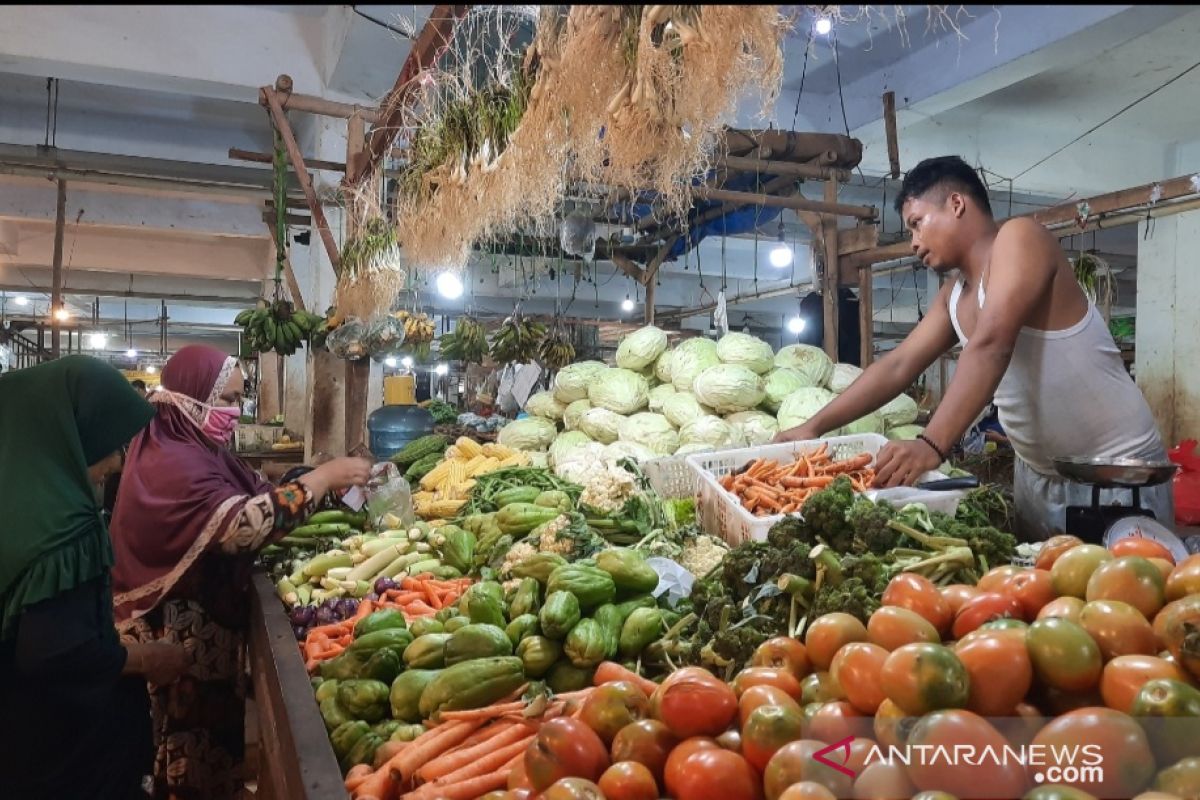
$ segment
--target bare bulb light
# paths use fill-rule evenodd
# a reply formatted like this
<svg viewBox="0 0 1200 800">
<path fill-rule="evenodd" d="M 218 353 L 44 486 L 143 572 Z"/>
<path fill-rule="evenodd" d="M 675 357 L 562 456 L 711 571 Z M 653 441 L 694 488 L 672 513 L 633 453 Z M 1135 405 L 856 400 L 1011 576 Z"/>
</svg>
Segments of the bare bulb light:
<svg viewBox="0 0 1200 800">
<path fill-rule="evenodd" d="M 792 265 L 793 259 L 793 252 L 790 246 L 784 242 L 780 242 L 770 251 L 769 258 L 771 265 L 776 268 L 786 268 Z"/>
<path fill-rule="evenodd" d="M 796 334 L 802 333 L 806 325 L 805 320 L 799 316 L 794 316 L 788 320 L 787 325 L 789 332 Z"/>
<path fill-rule="evenodd" d="M 89 339 L 89 346 L 93 349 L 104 349 L 107 342 L 107 334 L 100 332 L 90 334 Z"/>
<path fill-rule="evenodd" d="M 823 36 L 829 34 L 832 29 L 832 20 L 828 17 L 819 17 L 815 23 L 815 29 L 816 33 Z"/>
<path fill-rule="evenodd" d="M 14 303 L 18 306 L 24 307 L 30 305 L 30 300 L 27 296 L 19 295 L 14 298 Z"/>
<path fill-rule="evenodd" d="M 408 356 L 404 356 L 401 361 L 401 365 L 406 369 L 410 369 L 413 367 L 414 363 L 413 359 Z"/>
<path fill-rule="evenodd" d="M 130 348 L 125 352 L 125 356 L 130 359 L 136 359 L 138 355 L 138 350 Z"/>
<path fill-rule="evenodd" d="M 459 298 L 463 294 L 464 288 L 462 281 L 456 273 L 448 272 L 441 272 L 436 279 L 436 286 L 439 293 L 444 297 L 451 300 Z"/>
<path fill-rule="evenodd" d="M 435 373 L 440 376 L 448 375 L 448 365 L 444 363 L 438 363 L 435 368 Z"/>
<path fill-rule="evenodd" d="M 60 307 L 59 309 L 55 310 L 54 315 L 55 318 L 60 321 L 64 321 L 69 320 L 71 315 L 69 310 Z"/>
<path fill-rule="evenodd" d="M 146 373 L 151 374 L 155 374 L 157 371 L 157 367 L 150 365 L 145 368 Z"/>
<path fill-rule="evenodd" d="M 622 302 L 621 306 L 622 310 L 626 312 L 630 312 L 634 309 L 635 305 L 633 300 L 627 295 L 627 296 Z"/>
<path fill-rule="evenodd" d="M 384 359 L 384 365 L 390 368 L 395 368 L 398 364 L 397 360 L 393 357 L 388 357 Z"/>
</svg>

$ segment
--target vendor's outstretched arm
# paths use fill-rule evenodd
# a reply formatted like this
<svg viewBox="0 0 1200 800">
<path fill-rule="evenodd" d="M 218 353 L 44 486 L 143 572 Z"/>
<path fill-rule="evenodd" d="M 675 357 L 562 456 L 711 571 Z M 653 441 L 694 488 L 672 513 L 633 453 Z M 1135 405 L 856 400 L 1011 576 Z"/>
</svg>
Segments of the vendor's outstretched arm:
<svg viewBox="0 0 1200 800">
<path fill-rule="evenodd" d="M 941 355 L 958 341 L 949 316 L 947 303 L 951 284 L 946 284 L 922 320 L 898 347 L 868 367 L 850 387 L 805 424 L 782 432 L 773 440 L 778 442 L 814 439 L 854 421 L 878 409 L 901 393 Z"/>
</svg>

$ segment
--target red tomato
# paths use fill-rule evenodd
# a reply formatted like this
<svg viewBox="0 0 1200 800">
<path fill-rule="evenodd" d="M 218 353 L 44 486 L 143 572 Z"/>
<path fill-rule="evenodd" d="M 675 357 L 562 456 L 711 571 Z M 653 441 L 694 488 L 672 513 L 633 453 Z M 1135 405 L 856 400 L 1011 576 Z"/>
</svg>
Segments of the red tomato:
<svg viewBox="0 0 1200 800">
<path fill-rule="evenodd" d="M 999 591 L 1015 598 L 1022 608 L 1024 621 L 1033 622 L 1042 608 L 1056 599 L 1051 574 L 1048 570 L 1031 569 L 1021 571 L 1011 577 L 1002 584 Z"/>
<path fill-rule="evenodd" d="M 834 794 L 822 784 L 811 781 L 801 781 L 790 786 L 779 796 L 778 800 L 837 800 Z"/>
<path fill-rule="evenodd" d="M 1088 771 L 1081 776 L 1090 779 L 1073 781 L 1069 784 L 1101 798 L 1132 797 L 1148 784 L 1155 771 L 1155 760 L 1144 732 L 1138 722 L 1123 713 L 1107 708 L 1083 708 L 1052 719 L 1035 737 L 1033 745 L 1044 747 L 1045 757 L 1042 766 L 1054 765 L 1060 768 L 1102 766 L 1102 779 Z"/>
<path fill-rule="evenodd" d="M 1037 621 L 1031 625 L 1026 635 L 1026 644 L 1035 673 L 1041 683 L 1052 688 L 1071 693 L 1084 692 L 1097 687 L 1102 669 L 1102 660 L 1098 644 L 1077 624 L 1061 618 L 1050 618 Z"/>
<path fill-rule="evenodd" d="M 614 738 L 611 753 L 613 762 L 634 761 L 647 767 L 656 780 L 661 784 L 663 777 L 663 770 L 668 757 L 679 742 L 678 738 L 659 720 L 640 720 L 621 729 Z"/>
<path fill-rule="evenodd" d="M 984 574 L 977 583 L 977 588 L 982 592 L 1000 592 L 1005 584 L 1013 577 L 1025 571 L 1024 568 L 1010 565 L 994 567 Z"/>
<path fill-rule="evenodd" d="M 1200 595 L 1192 595 L 1172 602 L 1161 610 L 1155 618 L 1153 626 L 1156 636 L 1170 653 L 1176 663 L 1194 678 L 1200 678 L 1200 657 L 1196 654 L 1194 645 L 1195 631 L 1200 625 Z"/>
<path fill-rule="evenodd" d="M 851 643 L 842 647 L 834 657 L 830 670 L 834 678 L 844 691 L 849 702 L 857 710 L 865 714 L 873 714 L 886 697 L 880 684 L 880 674 L 883 664 L 888 656 L 888 651 L 876 644 L 864 643 Z"/>
<path fill-rule="evenodd" d="M 1165 582 L 1167 581 L 1174 570 L 1175 566 L 1171 561 L 1161 558 L 1153 557 L 1148 559 L 1161 573 Z"/>
<path fill-rule="evenodd" d="M 952 615 L 954 614 L 969 600 L 982 593 L 977 587 L 965 584 L 954 584 L 944 587 L 939 587 L 939 591 L 950 607 Z"/>
<path fill-rule="evenodd" d="M 1165 559 L 1174 565 L 1174 558 L 1170 550 L 1162 544 L 1154 540 L 1138 536 L 1133 536 L 1122 539 L 1112 544 L 1109 548 L 1114 557 L 1119 558 L 1127 556 L 1139 556 L 1147 559 L 1158 558 Z"/>
<path fill-rule="evenodd" d="M 1186 683 L 1187 679 L 1176 665 L 1163 659 L 1152 656 L 1140 655 L 1126 655 L 1117 657 L 1104 666 L 1100 684 L 1100 689 L 1105 705 L 1110 708 L 1128 714 L 1131 710 L 1135 699 L 1145 684 L 1152 680 L 1160 678 L 1169 678 Z"/>
<path fill-rule="evenodd" d="M 987 797 L 1017 798 L 1022 796 L 1025 784 L 1024 770 L 1019 763 L 998 758 L 974 761 L 931 758 L 913 758 L 908 767 L 908 775 L 917 789 L 944 791 L 958 797 L 978 797 L 982 786 L 988 793 Z M 978 754 L 989 748 L 996 753 L 1002 753 L 1008 742 L 989 722 L 972 712 L 957 709 L 934 712 L 923 717 L 912 727 L 908 740 L 909 746 L 928 747 L 931 753 L 942 747 L 951 752 L 956 745 L 971 745 Z"/>
<path fill-rule="evenodd" d="M 824 786 L 838 798 L 850 797 L 852 790 L 852 780 L 843 773 L 813 758 L 813 754 L 826 748 L 825 742 L 806 739 L 785 745 L 772 758 L 763 773 L 762 780 L 766 800 L 779 800 L 787 789 L 800 782 L 815 782 Z M 837 763 L 842 760 L 843 752 L 832 752 L 826 758 Z"/>
<path fill-rule="evenodd" d="M 606 745 L 610 744 L 618 731 L 627 725 L 646 717 L 648 712 L 649 700 L 644 691 L 630 681 L 617 681 L 604 684 L 593 689 L 584 701 L 580 710 L 580 719 L 599 735 Z"/>
<path fill-rule="evenodd" d="M 543 791 L 563 778 L 576 777 L 593 781 L 598 779 L 610 764 L 607 749 L 597 734 L 581 721 L 566 717 L 559 717 L 546 722 L 540 727 L 537 737 L 526 752 L 524 759 L 526 771 L 534 788 Z"/>
<path fill-rule="evenodd" d="M 784 745 L 803 738 L 804 717 L 798 708 L 794 710 L 779 706 L 766 705 L 758 708 L 751 714 L 742 728 L 742 752 L 747 761 L 758 770 L 764 769 L 772 756 Z"/>
<path fill-rule="evenodd" d="M 763 685 L 770 685 L 782 690 L 795 700 L 799 700 L 802 694 L 802 689 L 800 681 L 790 669 L 784 668 L 762 667 L 749 667 L 738 673 L 732 682 L 732 689 L 738 699 L 746 690 L 754 686 Z"/>
<path fill-rule="evenodd" d="M 862 622 L 849 614 L 836 612 L 821 616 L 810 624 L 805 637 L 805 644 L 808 657 L 817 671 L 827 671 L 837 650 L 847 643 L 867 641 L 867 630 Z"/>
<path fill-rule="evenodd" d="M 953 637 L 959 640 L 985 623 L 996 619 L 1009 618 L 1021 618 L 1023 614 L 1022 606 L 1014 597 L 996 592 L 984 592 L 964 605 L 955 617 L 953 627 Z"/>
<path fill-rule="evenodd" d="M 1064 534 L 1051 537 L 1045 541 L 1039 551 L 1034 567 L 1038 569 L 1050 570 L 1061 555 L 1076 546 L 1084 543 L 1080 538 Z"/>
<path fill-rule="evenodd" d="M 761 800 L 762 792 L 758 775 L 746 760 L 738 754 L 718 748 L 705 748 L 693 752 L 679 762 L 668 761 L 665 781 L 668 794 L 677 800 Z"/>
<path fill-rule="evenodd" d="M 769 685 L 758 685 L 750 687 L 743 692 L 739 699 L 739 725 L 744 726 L 749 715 L 758 707 L 764 705 L 773 705 L 801 711 L 800 704 L 785 692 L 777 687 Z"/>
<path fill-rule="evenodd" d="M 1103 563 L 1113 560 L 1113 555 L 1100 545 L 1082 544 L 1065 551 L 1050 568 L 1055 591 L 1058 595 L 1085 598 L 1088 582 L 1093 572 Z"/>
<path fill-rule="evenodd" d="M 1171 602 L 1190 595 L 1200 594 L 1200 558 L 1193 556 L 1177 564 L 1165 581 L 1166 599 Z"/>
<path fill-rule="evenodd" d="M 1128 603 L 1136 608 L 1149 620 L 1165 605 L 1165 583 L 1159 570 L 1146 559 L 1136 556 L 1126 556 L 1099 565 L 1089 579 L 1086 589 L 1086 600 L 1118 600 Z"/>
<path fill-rule="evenodd" d="M 737 728 L 732 728 L 716 738 L 717 745 L 724 749 L 740 754 L 741 755 L 743 751 L 741 734 Z"/>
<path fill-rule="evenodd" d="M 882 606 L 872 614 L 868 621 L 867 628 L 869 641 L 889 652 L 903 645 L 917 642 L 941 642 L 939 633 L 929 621 L 912 611 L 896 606 Z"/>
<path fill-rule="evenodd" d="M 1098 644 L 1103 659 L 1107 660 L 1123 655 L 1153 655 L 1157 650 L 1157 642 L 1152 627 L 1138 610 L 1127 603 L 1115 600 L 1099 600 L 1086 603 L 1078 615 L 1077 622 Z"/>
<path fill-rule="evenodd" d="M 820 671 L 807 676 L 802 683 L 802 696 L 800 702 L 802 706 L 812 703 L 819 703 L 837 700 L 845 699 L 844 691 L 831 674 L 826 671 Z"/>
<path fill-rule="evenodd" d="M 1060 597 L 1041 608 L 1036 619 L 1061 618 L 1077 623 L 1085 603 L 1082 599 L 1074 597 Z"/>
<path fill-rule="evenodd" d="M 856 800 L 908 800 L 916 791 L 908 777 L 906 767 L 898 762 L 891 763 L 877 762 L 868 765 L 858 774 L 854 782 L 854 796 Z"/>
<path fill-rule="evenodd" d="M 872 732 L 871 718 L 860 713 L 848 702 L 839 701 L 823 704 L 811 718 L 809 728 L 809 737 L 828 743 L 836 742 L 849 737 L 867 737 Z"/>
<path fill-rule="evenodd" d="M 507 790 L 514 791 L 522 789 L 533 791 L 534 787 L 529 778 L 525 768 L 525 759 L 523 758 L 516 762 L 509 772 L 507 783 Z"/>
<path fill-rule="evenodd" d="M 911 715 L 921 715 L 939 709 L 965 707 L 969 697 L 969 678 L 965 667 L 952 650 L 941 645 L 923 643 L 903 646 L 889 655 L 881 671 L 881 683 L 886 696 Z"/>
<path fill-rule="evenodd" d="M 541 800 L 606 800 L 604 795 L 595 783 L 585 779 L 574 777 L 560 779 L 540 795 Z"/>
<path fill-rule="evenodd" d="M 895 703 L 889 699 L 885 699 L 876 712 L 873 721 L 873 731 L 875 738 L 883 748 L 892 747 L 902 748 L 905 743 L 909 732 L 917 718 L 908 715 Z"/>
<path fill-rule="evenodd" d="M 898 606 L 912 611 L 925 618 L 943 635 L 949 630 L 953 615 L 949 604 L 933 583 L 926 578 L 912 573 L 901 573 L 890 580 L 881 598 L 881 604 L 887 606 Z"/>
<path fill-rule="evenodd" d="M 798 680 L 802 679 L 810 672 L 811 666 L 804 644 L 792 637 L 783 636 L 773 638 L 765 642 L 756 649 L 752 659 L 751 666 L 760 667 L 770 667 L 790 670 Z"/>
<path fill-rule="evenodd" d="M 1024 633 L 1020 631 L 976 631 L 956 645 L 955 653 L 967 671 L 969 678 L 969 693 L 966 708 L 985 717 L 999 717 L 1011 715 L 1017 705 L 1022 701 L 1032 685 L 1032 667 L 1026 646 Z"/>
<path fill-rule="evenodd" d="M 649 769 L 636 761 L 615 762 L 600 778 L 598 786 L 606 800 L 658 800 L 659 790 L 656 781 Z"/>
<path fill-rule="evenodd" d="M 673 673 L 665 679 L 656 691 L 652 703 L 658 710 L 658 716 L 677 737 L 684 738 L 699 736 L 717 736 L 726 730 L 737 714 L 738 701 L 733 689 L 703 668 L 695 667 L 686 667 Z"/>
</svg>

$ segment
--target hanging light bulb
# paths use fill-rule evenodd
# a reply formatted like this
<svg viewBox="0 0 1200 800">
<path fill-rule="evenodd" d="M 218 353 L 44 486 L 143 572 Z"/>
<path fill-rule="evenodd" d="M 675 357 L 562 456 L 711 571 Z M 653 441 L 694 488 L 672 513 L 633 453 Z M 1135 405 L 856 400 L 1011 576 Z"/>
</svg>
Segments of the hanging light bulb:
<svg viewBox="0 0 1200 800">
<path fill-rule="evenodd" d="M 635 304 L 628 294 L 622 302 L 621 306 L 623 311 L 628 312 L 634 311 Z"/>
<path fill-rule="evenodd" d="M 100 332 L 95 332 L 90 334 L 89 339 L 89 346 L 93 349 L 104 349 L 106 345 L 108 337 L 106 333 Z"/>
<path fill-rule="evenodd" d="M 408 356 L 404 356 L 401 360 L 401 365 L 406 369 L 410 369 L 413 367 L 414 363 L 413 359 Z"/>
<path fill-rule="evenodd" d="M 384 363 L 386 367 L 391 368 L 395 368 L 398 364 L 397 360 L 393 357 L 388 357 L 384 358 Z"/>
<path fill-rule="evenodd" d="M 799 334 L 805 329 L 806 323 L 804 319 L 797 315 L 789 319 L 787 323 L 788 331 L 794 334 Z"/>
<path fill-rule="evenodd" d="M 54 317 L 60 321 L 65 321 L 70 319 L 71 315 L 70 311 L 64 307 L 60 307 L 54 311 Z"/>
<path fill-rule="evenodd" d="M 440 376 L 448 375 L 448 365 L 444 363 L 438 363 L 435 368 L 435 373 Z"/>
<path fill-rule="evenodd" d="M 816 34 L 824 36 L 829 34 L 832 29 L 832 20 L 826 16 L 821 16 L 816 20 L 814 28 L 815 27 Z"/>
<path fill-rule="evenodd" d="M 138 355 L 138 350 L 131 348 L 125 352 L 125 356 L 130 359 L 136 359 Z"/>
<path fill-rule="evenodd" d="M 439 293 L 444 297 L 451 300 L 459 298 L 463 294 L 464 288 L 462 281 L 456 273 L 445 271 L 437 275 L 436 284 Z"/>
<path fill-rule="evenodd" d="M 792 265 L 793 259 L 793 252 L 791 247 L 787 244 L 781 218 L 779 227 L 778 242 L 770 252 L 769 259 L 772 266 L 778 268 L 786 268 Z"/>
<path fill-rule="evenodd" d="M 153 365 L 150 365 L 145 368 L 146 373 L 151 374 L 155 374 L 157 371 L 157 367 Z"/>
</svg>

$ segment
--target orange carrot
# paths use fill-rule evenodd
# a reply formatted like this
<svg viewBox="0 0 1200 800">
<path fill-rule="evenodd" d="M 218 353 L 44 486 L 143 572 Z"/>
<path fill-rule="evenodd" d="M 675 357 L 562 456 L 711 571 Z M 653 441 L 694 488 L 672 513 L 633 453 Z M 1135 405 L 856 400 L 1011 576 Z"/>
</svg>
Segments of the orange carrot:
<svg viewBox="0 0 1200 800">
<path fill-rule="evenodd" d="M 459 745 L 480 726 L 480 722 L 462 721 L 442 725 L 423 734 L 385 766 L 398 778 L 398 782 L 404 782 L 410 779 L 418 767 L 449 750 Z"/>
<path fill-rule="evenodd" d="M 366 776 L 351 793 L 354 800 L 395 800 L 397 785 L 391 774 L 391 770 L 386 763 L 382 768 Z"/>
<path fill-rule="evenodd" d="M 429 793 L 422 789 L 404 796 L 410 800 L 424 800 L 425 798 L 441 800 L 472 800 L 488 793 L 499 789 L 507 785 L 509 766 L 506 764 L 497 771 L 481 776 L 472 778 L 453 784 L 439 785 L 435 787 L 431 786 Z M 515 759 L 510 763 L 515 763 Z"/>
<path fill-rule="evenodd" d="M 505 726 L 498 735 L 468 748 L 459 747 L 423 765 L 417 772 L 417 777 L 426 782 L 451 777 L 455 780 L 472 775 L 452 775 L 465 767 L 482 760 L 486 761 L 489 755 L 516 742 L 532 740 L 533 736 L 525 726 L 508 723 L 498 723 Z M 477 774 L 488 771 L 484 769 Z M 500 760 L 496 765 L 506 760 Z"/>
<path fill-rule="evenodd" d="M 641 676 L 618 663 L 610 661 L 606 661 L 598 665 L 592 682 L 597 686 L 614 681 L 629 681 L 640 687 L 650 696 L 658 687 L 657 683 Z"/>
<path fill-rule="evenodd" d="M 487 719 L 499 716 L 512 711 L 522 711 L 526 705 L 522 700 L 508 703 L 496 704 L 477 709 L 440 712 L 439 719 L 446 721 L 456 721 L 480 719 Z"/>
<path fill-rule="evenodd" d="M 536 738 L 536 734 L 525 731 L 525 735 L 516 740 L 471 760 L 465 763 L 459 768 L 446 774 L 434 784 L 448 785 L 489 773 L 502 767 L 516 757 L 523 755 Z"/>
<path fill-rule="evenodd" d="M 369 765 L 363 764 L 358 764 L 349 770 L 345 779 L 345 788 L 349 791 L 353 792 L 373 771 Z"/>
</svg>

